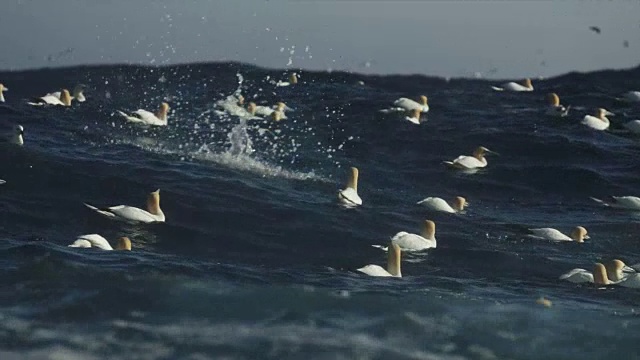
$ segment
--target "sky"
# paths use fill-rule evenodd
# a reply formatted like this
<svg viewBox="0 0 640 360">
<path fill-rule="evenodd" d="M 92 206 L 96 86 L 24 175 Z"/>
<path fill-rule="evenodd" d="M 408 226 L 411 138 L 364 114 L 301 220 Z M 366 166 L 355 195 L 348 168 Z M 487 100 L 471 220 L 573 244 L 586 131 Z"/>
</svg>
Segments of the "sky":
<svg viewBox="0 0 640 360">
<path fill-rule="evenodd" d="M 139 64 L 169 64 L 210 61 L 239 61 L 272 68 L 298 68 L 318 70 L 343 70 L 371 74 L 419 74 L 448 77 L 519 78 L 526 77 L 547 77 L 574 71 L 627 68 L 640 65 L 640 0 L 617 1 L 525 0 L 498 1 L 428 0 L 401 1 L 363 0 L 109 0 L 2 0 L 0 11 L 0 70 L 10 70 L 88 64 L 134 63 Z M 590 30 L 590 26 L 599 26 L 600 33 Z"/>
</svg>

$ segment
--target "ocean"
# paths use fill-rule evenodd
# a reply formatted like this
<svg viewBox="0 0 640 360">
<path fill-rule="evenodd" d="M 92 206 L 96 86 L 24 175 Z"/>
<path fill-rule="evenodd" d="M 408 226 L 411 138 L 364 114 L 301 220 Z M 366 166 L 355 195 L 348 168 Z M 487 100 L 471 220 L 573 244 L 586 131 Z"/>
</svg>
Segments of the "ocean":
<svg viewBox="0 0 640 360">
<path fill-rule="evenodd" d="M 616 100 L 623 92 L 640 89 L 640 69 L 578 73 L 533 80 L 534 92 L 494 92 L 490 87 L 504 81 L 300 71 L 298 85 L 277 88 L 272 81 L 285 80 L 290 71 L 224 62 L 162 66 L 106 65 L 0 72 L 0 81 L 10 89 L 0 110 L 0 128 L 10 131 L 17 123 L 24 127 L 24 145 L 0 144 L 0 227 L 0 359 L 601 359 L 607 357 L 638 358 L 636 340 L 640 328 L 638 290 L 614 286 L 577 285 L 557 279 L 572 268 L 591 269 L 594 263 L 619 258 L 630 264 L 640 263 L 639 213 L 607 209 L 589 198 L 613 195 L 640 195 L 640 139 L 624 132 L 623 122 L 640 118 L 640 106 Z M 417 232 L 426 218 L 435 221 L 438 247 L 421 253 L 402 253 L 402 278 L 373 278 L 355 271 L 366 264 L 385 265 L 386 253 L 370 245 L 385 244 L 397 231 Z M 166 223 L 132 224 L 107 219 L 84 207 L 83 202 L 103 206 L 124 204 L 143 207 L 147 193 L 159 189 Z M 215 102 L 237 92 L 262 106 L 282 101 L 293 109 L 283 121 L 244 120 L 214 111 Z M 414 98 L 427 94 L 431 109 L 420 126 L 379 112 L 400 97 Z M 67 107 L 35 107 L 27 104 L 28 99 L 85 83 L 87 101 Z M 79 234 L 99 233 L 111 241 L 127 235 L 133 242 L 132 252 L 68 248 Z M 156 109 L 163 100 L 171 106 L 167 127 L 152 127 L 126 122 L 115 110 Z M 473 174 L 451 171 L 442 162 L 471 152 L 482 145 L 500 154 L 487 157 L 489 166 Z M 527 238 L 527 227 L 554 227 L 566 233 L 579 224 L 589 229 L 589 241 L 557 243 Z M 415 203 L 429 195 L 449 199 L 461 194 L 471 203 L 463 214 L 433 213 Z M 351 166 L 359 167 L 362 207 L 346 209 L 336 203 Z M 580 124 L 582 116 L 600 106 L 615 113 L 610 130 L 598 132 Z M 567 118 L 550 118 L 543 114 L 548 92 L 555 92 L 571 110 Z M 541 296 L 553 302 L 549 308 L 536 303 Z"/>
</svg>

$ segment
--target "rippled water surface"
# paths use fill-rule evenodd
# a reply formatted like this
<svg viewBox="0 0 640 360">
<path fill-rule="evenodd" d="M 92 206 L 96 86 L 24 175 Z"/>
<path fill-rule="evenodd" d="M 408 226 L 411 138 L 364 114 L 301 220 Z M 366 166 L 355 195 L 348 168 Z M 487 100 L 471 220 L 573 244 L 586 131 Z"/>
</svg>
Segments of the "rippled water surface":
<svg viewBox="0 0 640 360">
<path fill-rule="evenodd" d="M 589 196 L 640 195 L 639 139 L 623 132 L 623 122 L 640 118 L 640 106 L 615 100 L 624 91 L 640 89 L 639 69 L 568 75 L 534 82 L 535 91 L 528 93 L 494 93 L 488 81 L 303 72 L 296 86 L 275 87 L 270 80 L 286 79 L 286 73 L 233 63 L 216 63 L 162 67 L 106 66 L 0 73 L 0 79 L 10 90 L 0 111 L 0 127 L 8 132 L 15 123 L 25 126 L 25 145 L 0 144 L 0 207 L 0 359 L 254 359 L 258 358 L 381 359 L 600 359 L 606 356 L 629 357 L 637 352 L 638 290 L 618 287 L 595 288 L 558 281 L 559 275 L 575 267 L 591 268 L 592 263 L 618 257 L 630 264 L 640 263 L 638 214 L 607 209 L 592 201 Z M 403 254 L 403 279 L 371 278 L 354 271 L 362 265 L 385 263 L 386 254 L 370 245 L 383 244 L 398 231 L 417 232 L 425 218 L 436 221 L 438 247 L 423 254 Z M 160 188 L 166 223 L 134 225 L 104 219 L 83 206 L 84 201 L 101 206 L 123 204 L 143 206 L 146 193 Z M 237 91 L 261 105 L 284 101 L 295 110 L 282 122 L 241 119 L 214 112 L 214 103 Z M 414 97 L 428 95 L 431 111 L 420 126 L 378 113 L 399 96 Z M 79 83 L 87 84 L 87 101 L 65 108 L 28 106 L 27 99 Z M 551 226 L 567 232 L 577 225 L 586 226 L 592 239 L 582 244 L 539 241 L 526 238 L 526 228 Z M 127 123 L 114 114 L 115 110 L 156 109 L 162 100 L 170 104 L 169 126 L 153 128 Z M 488 157 L 489 167 L 471 175 L 448 170 L 442 163 L 483 145 L 501 155 Z M 98 233 L 110 240 L 125 235 L 133 240 L 133 252 L 67 248 L 79 234 Z M 471 204 L 464 215 L 430 213 L 415 203 L 428 196 L 452 197 L 464 195 Z M 351 166 L 360 168 L 359 192 L 365 204 L 358 209 L 343 209 L 334 202 Z M 598 106 L 616 113 L 609 131 L 596 132 L 580 124 L 583 115 Z M 543 114 L 546 93 L 554 91 L 572 108 L 569 118 L 550 119 Z M 535 303 L 542 295 L 554 303 L 549 309 Z"/>
</svg>

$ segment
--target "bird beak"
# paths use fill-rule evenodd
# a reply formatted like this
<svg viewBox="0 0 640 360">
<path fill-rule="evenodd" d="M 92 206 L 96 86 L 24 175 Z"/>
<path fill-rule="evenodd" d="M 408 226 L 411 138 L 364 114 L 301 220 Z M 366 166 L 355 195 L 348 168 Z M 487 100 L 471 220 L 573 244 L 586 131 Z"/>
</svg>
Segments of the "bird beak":
<svg viewBox="0 0 640 360">
<path fill-rule="evenodd" d="M 625 265 L 622 269 L 623 272 L 626 273 L 636 273 L 636 271 L 632 268 L 628 266 Z"/>
<path fill-rule="evenodd" d="M 291 112 L 295 111 L 295 109 L 288 107 L 290 106 L 285 105 L 285 107 L 284 107 L 286 111 L 291 111 Z"/>
<path fill-rule="evenodd" d="M 585 235 L 584 238 L 585 239 L 590 239 L 590 236 L 589 235 Z"/>
<path fill-rule="evenodd" d="M 488 150 L 485 152 L 495 155 L 500 156 L 500 154 L 494 151 Z"/>
<path fill-rule="evenodd" d="M 615 116 L 615 113 L 613 113 L 605 109 L 605 115 L 608 116 Z"/>
</svg>

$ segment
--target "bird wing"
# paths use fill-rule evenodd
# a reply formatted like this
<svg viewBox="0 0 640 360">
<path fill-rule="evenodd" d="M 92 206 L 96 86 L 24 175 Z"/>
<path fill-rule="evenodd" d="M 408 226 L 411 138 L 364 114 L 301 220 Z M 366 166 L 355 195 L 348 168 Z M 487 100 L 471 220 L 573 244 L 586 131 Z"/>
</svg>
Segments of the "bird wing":
<svg viewBox="0 0 640 360">
<path fill-rule="evenodd" d="M 415 101 L 407 98 L 402 97 L 394 101 L 394 106 L 405 109 L 406 110 L 412 110 L 417 109 L 422 110 L 422 105 Z"/>
<path fill-rule="evenodd" d="M 423 237 L 419 235 L 405 232 L 400 232 L 391 238 L 392 243 L 396 244 L 404 251 L 418 251 L 436 247 L 435 241 L 428 240 Z"/>
<path fill-rule="evenodd" d="M 113 250 L 113 249 L 106 239 L 100 235 L 96 234 L 86 234 L 88 235 L 83 235 L 79 236 L 76 242 L 89 242 L 91 245 L 88 247 L 94 247 L 99 248 L 105 250 Z"/>
<path fill-rule="evenodd" d="M 275 110 L 265 106 L 256 106 L 255 113 L 257 115 L 266 116 L 270 116 L 274 111 Z"/>
<path fill-rule="evenodd" d="M 581 283 L 594 282 L 593 274 L 584 269 L 577 268 L 563 274 L 558 278 L 561 280 L 566 280 L 573 283 Z"/>
<path fill-rule="evenodd" d="M 453 160 L 453 165 L 458 165 L 467 168 L 472 168 L 483 167 L 486 165 L 476 158 L 472 156 L 468 156 L 462 155 Z"/>
<path fill-rule="evenodd" d="M 436 197 L 428 197 L 417 203 L 421 204 L 432 210 L 442 211 L 450 213 L 455 213 L 456 211 L 443 199 Z"/>
<path fill-rule="evenodd" d="M 110 212 L 114 214 L 117 217 L 130 221 L 134 221 L 148 223 L 158 221 L 158 217 L 144 210 L 135 207 L 123 205 L 108 208 Z"/>
<path fill-rule="evenodd" d="M 559 231 L 555 229 L 551 228 L 537 228 L 535 229 L 529 229 L 535 236 L 543 238 L 549 240 L 573 240 L 567 236 Z"/>
<path fill-rule="evenodd" d="M 607 128 L 608 126 L 607 122 L 603 121 L 600 119 L 590 115 L 586 115 L 582 120 L 582 124 L 583 124 L 597 130 L 603 130 Z"/>
<path fill-rule="evenodd" d="M 48 94 L 44 96 L 39 98 L 39 99 L 48 104 L 55 105 L 64 105 L 64 103 L 59 99 L 61 98 L 57 97 L 53 94 Z"/>
<path fill-rule="evenodd" d="M 378 265 L 367 265 L 363 267 L 356 270 L 370 276 L 381 277 L 390 277 L 394 276 L 392 275 L 387 271 L 385 269 Z"/>
<path fill-rule="evenodd" d="M 133 112 L 133 113 L 137 115 L 145 122 L 150 123 L 158 122 L 159 120 L 154 113 L 151 112 L 143 109 L 139 109 Z"/>
<path fill-rule="evenodd" d="M 341 201 L 342 202 L 347 205 L 362 205 L 362 200 L 357 193 L 353 188 L 348 187 L 348 188 L 339 191 L 338 196 Z"/>
<path fill-rule="evenodd" d="M 87 240 L 83 239 L 76 239 L 72 244 L 68 245 L 68 247 L 87 248 L 91 248 L 91 242 Z"/>
</svg>

